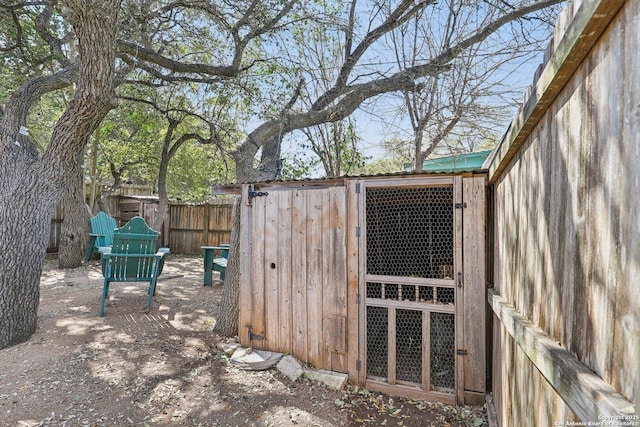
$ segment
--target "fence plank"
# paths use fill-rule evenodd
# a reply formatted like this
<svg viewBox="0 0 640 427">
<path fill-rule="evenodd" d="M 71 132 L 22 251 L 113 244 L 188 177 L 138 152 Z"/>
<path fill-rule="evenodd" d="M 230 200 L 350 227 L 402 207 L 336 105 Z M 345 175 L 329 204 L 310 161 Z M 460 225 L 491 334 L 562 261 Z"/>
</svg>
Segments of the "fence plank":
<svg viewBox="0 0 640 427">
<path fill-rule="evenodd" d="M 279 193 L 273 192 L 267 196 L 262 198 L 265 202 L 265 212 L 264 247 L 264 258 L 255 257 L 254 262 L 259 263 L 264 262 L 264 288 L 265 296 L 264 300 L 265 306 L 264 312 L 265 326 L 265 331 L 268 342 L 268 348 L 274 349 L 278 349 L 280 345 L 279 339 L 278 318 L 279 309 L 278 274 L 277 266 L 278 262 L 278 248 L 279 244 L 278 237 L 279 228 L 278 207 Z M 258 235 L 253 238 L 259 238 Z"/>
<path fill-rule="evenodd" d="M 345 197 L 347 205 L 346 210 L 347 215 L 345 233 L 347 255 L 347 302 L 348 310 L 347 329 L 348 369 L 349 379 L 355 382 L 359 381 L 358 375 L 359 343 L 359 306 L 357 302 L 359 290 L 359 278 L 358 274 L 359 262 L 359 240 L 356 230 L 359 224 L 358 213 L 358 202 L 359 198 L 356 192 L 356 181 L 348 181 L 346 189 L 347 193 Z"/>
<path fill-rule="evenodd" d="M 331 250 L 325 254 L 332 266 L 329 287 L 332 291 L 330 295 L 325 300 L 328 307 L 330 307 L 333 331 L 330 338 L 331 364 L 331 369 L 338 372 L 347 372 L 346 347 L 347 289 L 347 265 L 345 226 L 346 218 L 346 195 L 344 187 L 337 187 L 329 190 L 330 198 L 330 228 L 324 231 L 331 235 Z"/>
<path fill-rule="evenodd" d="M 292 256 L 291 252 L 292 236 L 292 212 L 291 205 L 292 197 L 290 192 L 275 192 L 278 196 L 278 247 L 277 264 L 276 269 L 278 273 L 278 288 L 279 320 L 278 324 L 279 328 L 279 348 L 281 352 L 291 353 L 292 349 L 292 331 L 293 327 L 292 314 L 292 270 L 291 262 Z"/>
<path fill-rule="evenodd" d="M 315 366 L 324 367 L 323 350 L 322 312 L 323 276 L 322 253 L 322 236 L 323 190 L 308 190 L 307 195 L 307 243 L 307 310 L 309 363 Z"/>
<path fill-rule="evenodd" d="M 293 323 L 292 342 L 293 354 L 300 358 L 305 362 L 308 362 L 307 323 L 307 245 L 307 214 L 306 191 L 296 190 L 293 195 L 292 210 L 292 240 L 291 244 L 292 258 L 292 265 L 291 280 L 294 291 L 292 297 L 292 309 Z"/>
<path fill-rule="evenodd" d="M 468 354 L 462 358 L 464 365 L 464 387 L 466 391 L 485 393 L 486 349 L 486 343 L 485 274 L 485 176 L 463 179 L 463 197 L 467 206 L 463 211 L 464 218 L 463 225 L 463 237 L 464 257 L 463 261 L 464 305 L 464 348 Z"/>
<path fill-rule="evenodd" d="M 495 314 L 502 324 L 520 347 L 546 379 L 559 393 L 563 399 L 582 420 L 598 421 L 606 417 L 628 415 L 635 414 L 634 406 L 620 394 L 568 351 L 520 314 L 501 296 L 493 290 L 489 290 L 489 302 Z"/>
<path fill-rule="evenodd" d="M 252 300 L 251 327 L 253 333 L 265 336 L 266 332 L 265 323 L 265 283 L 262 279 L 265 274 L 265 245 L 263 239 L 257 239 L 252 236 L 263 236 L 265 232 L 265 222 L 266 198 L 255 198 L 250 209 L 253 209 L 252 216 L 252 224 L 251 237 L 252 241 L 251 250 L 251 256 Z M 267 343 L 261 342 L 254 342 L 253 345 L 262 344 L 261 348 Z"/>
</svg>

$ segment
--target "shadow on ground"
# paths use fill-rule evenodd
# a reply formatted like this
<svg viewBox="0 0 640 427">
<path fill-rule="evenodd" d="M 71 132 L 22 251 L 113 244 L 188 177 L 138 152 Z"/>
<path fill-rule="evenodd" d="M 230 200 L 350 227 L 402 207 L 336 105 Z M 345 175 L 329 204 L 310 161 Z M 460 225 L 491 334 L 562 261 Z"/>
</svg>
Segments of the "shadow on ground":
<svg viewBox="0 0 640 427">
<path fill-rule="evenodd" d="M 222 287 L 220 281 L 209 287 L 203 287 L 201 258 L 171 255 L 167 261 L 150 310 L 146 311 L 146 284 L 112 283 L 104 318 L 98 317 L 102 283 L 98 261 L 92 261 L 76 269 L 58 270 L 56 257 L 47 258 L 42 276 L 38 331 L 28 342 L 0 351 L 0 424 L 27 426 L 118 426 L 131 425 L 230 426 L 295 426 L 396 425 L 413 426 L 446 425 L 472 425 L 482 420 L 482 408 L 456 408 L 438 404 L 399 399 L 350 386 L 344 391 L 333 390 L 305 379 L 293 383 L 273 369 L 259 372 L 242 371 L 228 364 L 227 358 L 218 346 L 220 338 L 213 334 Z"/>
</svg>

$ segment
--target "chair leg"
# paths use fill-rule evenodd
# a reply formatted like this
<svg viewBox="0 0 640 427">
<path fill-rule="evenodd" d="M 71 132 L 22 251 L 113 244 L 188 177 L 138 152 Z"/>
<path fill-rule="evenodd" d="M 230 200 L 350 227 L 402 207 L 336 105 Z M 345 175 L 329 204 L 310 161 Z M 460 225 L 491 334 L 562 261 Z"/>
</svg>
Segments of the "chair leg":
<svg viewBox="0 0 640 427">
<path fill-rule="evenodd" d="M 89 261 L 94 253 L 96 252 L 96 248 L 95 245 L 90 245 L 89 247 L 88 245 L 87 252 L 86 250 L 84 261 Z"/>
<path fill-rule="evenodd" d="M 109 287 L 109 283 L 107 279 L 105 278 L 103 286 L 103 291 L 101 301 L 100 312 L 99 316 L 104 318 L 104 308 L 106 299 L 108 296 Z"/>
<path fill-rule="evenodd" d="M 88 245 L 84 260 L 89 261 L 95 249 L 96 236 L 91 236 Z"/>
<path fill-rule="evenodd" d="M 156 280 L 155 276 L 150 282 L 150 286 L 148 294 L 149 294 L 147 306 L 147 309 L 150 309 L 152 303 L 152 299 L 155 294 Z"/>
<path fill-rule="evenodd" d="M 203 255 L 204 269 L 203 282 L 204 286 L 212 286 L 212 278 L 213 260 L 214 256 L 213 249 L 203 249 Z"/>
</svg>

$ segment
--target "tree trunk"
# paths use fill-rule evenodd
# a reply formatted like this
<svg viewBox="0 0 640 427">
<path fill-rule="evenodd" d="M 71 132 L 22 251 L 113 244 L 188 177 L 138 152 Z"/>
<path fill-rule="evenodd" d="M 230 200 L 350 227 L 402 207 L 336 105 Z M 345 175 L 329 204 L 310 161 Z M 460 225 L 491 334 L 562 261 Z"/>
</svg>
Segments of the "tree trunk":
<svg viewBox="0 0 640 427">
<path fill-rule="evenodd" d="M 114 107 L 115 37 L 117 14 L 120 7 L 120 0 L 108 0 L 79 2 L 68 0 L 61 3 L 78 39 L 79 67 L 76 93 L 63 114 L 54 127 L 50 143 L 42 156 L 38 156 L 23 129 L 26 125 L 26 117 L 31 107 L 46 93 L 69 85 L 67 70 L 29 81 L 13 94 L 6 105 L 5 114 L 0 117 L 0 201 L 0 349 L 26 340 L 36 331 L 40 278 L 47 245 L 53 209 L 72 179 L 82 159 L 83 150 L 88 138 L 110 109 Z"/>
<path fill-rule="evenodd" d="M 240 260 L 240 252 L 239 248 L 241 223 L 240 218 L 241 203 L 242 197 L 237 197 L 234 203 L 232 229 L 228 261 L 220 309 L 215 330 L 221 335 L 230 337 L 237 335 L 238 331 Z M 276 179 L 279 171 L 280 151 L 282 139 L 282 133 L 270 138 L 263 144 L 263 148 L 260 166 L 254 170 L 248 156 L 236 155 L 236 172 L 238 182 L 256 182 Z"/>
<path fill-rule="evenodd" d="M 90 176 L 91 182 L 91 188 L 88 206 L 91 214 L 97 213 L 97 206 L 96 202 L 97 190 L 98 179 L 97 172 L 97 161 L 100 139 L 100 127 L 94 133 L 93 142 L 91 148 Z"/>
<path fill-rule="evenodd" d="M 58 255 L 58 264 L 59 268 L 75 268 L 80 266 L 84 258 L 87 243 L 87 235 L 90 231 L 90 220 L 91 212 L 85 202 L 83 189 L 84 183 L 84 175 L 83 170 L 79 164 L 72 180 L 68 187 L 62 200 L 63 205 L 64 219 L 62 223 Z"/>
<path fill-rule="evenodd" d="M 214 331 L 223 336 L 231 337 L 237 335 L 238 331 L 239 301 L 239 292 L 240 258 L 239 254 L 241 209 L 242 197 L 236 197 L 233 207 L 232 216 L 232 228 L 229 255 L 219 313 Z"/>
<path fill-rule="evenodd" d="M 422 150 L 423 139 L 423 135 L 422 130 L 414 130 L 414 171 L 423 171 L 425 157 Z"/>
<path fill-rule="evenodd" d="M 0 199 L 0 222 L 2 231 L 0 235 L 0 293 L 0 348 L 25 341 L 35 332 L 37 324 L 37 313 L 39 302 L 39 282 L 49 234 L 52 214 L 55 203 L 42 200 L 38 191 L 32 191 L 28 184 L 20 191 L 16 191 L 8 197 L 5 192 Z"/>
<path fill-rule="evenodd" d="M 168 208 L 169 204 L 168 200 L 168 196 L 166 188 L 166 180 L 169 162 L 173 156 L 169 154 L 169 145 L 172 132 L 165 139 L 162 150 L 161 160 L 159 168 L 157 184 L 159 200 L 158 208 L 152 228 L 158 231 L 162 231 L 162 225 L 167 215 Z"/>
</svg>

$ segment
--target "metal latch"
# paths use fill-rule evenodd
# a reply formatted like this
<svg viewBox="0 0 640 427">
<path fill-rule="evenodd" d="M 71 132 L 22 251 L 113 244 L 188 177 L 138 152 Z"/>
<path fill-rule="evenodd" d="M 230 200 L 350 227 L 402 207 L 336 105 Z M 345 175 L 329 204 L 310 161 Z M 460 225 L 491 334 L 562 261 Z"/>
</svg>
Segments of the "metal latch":
<svg viewBox="0 0 640 427">
<path fill-rule="evenodd" d="M 465 349 L 457 349 L 456 354 L 459 355 L 467 355 L 468 353 L 469 352 Z"/>
</svg>

